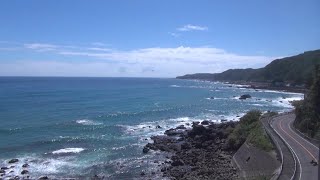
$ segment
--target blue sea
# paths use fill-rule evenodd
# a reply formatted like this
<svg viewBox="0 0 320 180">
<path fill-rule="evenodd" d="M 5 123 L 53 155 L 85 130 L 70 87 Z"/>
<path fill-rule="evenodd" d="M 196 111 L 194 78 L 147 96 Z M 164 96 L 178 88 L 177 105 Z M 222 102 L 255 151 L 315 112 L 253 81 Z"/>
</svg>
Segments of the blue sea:
<svg viewBox="0 0 320 180">
<path fill-rule="evenodd" d="M 276 111 L 280 112 L 293 110 L 289 101 L 303 99 L 303 94 L 247 89 L 242 86 L 211 82 L 172 79 L 150 78 L 78 78 L 56 77 L 0 77 L 0 166 L 6 166 L 9 159 L 18 158 L 19 162 L 13 169 L 12 175 L 20 175 L 24 162 L 29 164 L 28 170 L 31 177 L 38 177 L 42 175 L 57 178 L 76 178 L 91 177 L 96 174 L 111 179 L 133 179 L 140 176 L 140 171 L 159 171 L 158 166 L 154 159 L 161 159 L 161 153 L 153 152 L 144 155 L 141 150 L 145 144 L 151 141 L 149 136 L 161 134 L 167 129 L 182 124 L 188 126 L 189 122 L 207 120 L 219 123 L 222 120 L 236 121 L 246 112 L 251 109 L 258 109 L 262 111 Z M 245 100 L 239 100 L 240 95 L 250 94 L 253 98 Z M 158 124 L 162 128 L 157 128 Z"/>
</svg>

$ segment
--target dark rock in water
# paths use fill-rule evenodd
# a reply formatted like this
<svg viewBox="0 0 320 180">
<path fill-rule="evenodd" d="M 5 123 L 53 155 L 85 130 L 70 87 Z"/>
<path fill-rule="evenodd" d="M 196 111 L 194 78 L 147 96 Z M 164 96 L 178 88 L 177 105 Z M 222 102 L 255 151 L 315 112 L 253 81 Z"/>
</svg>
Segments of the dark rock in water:
<svg viewBox="0 0 320 180">
<path fill-rule="evenodd" d="M 145 172 L 141 172 L 140 175 L 142 176 L 146 175 Z"/>
<path fill-rule="evenodd" d="M 26 163 L 21 166 L 24 168 L 28 167 L 30 166 Z"/>
<path fill-rule="evenodd" d="M 240 96 L 242 97 L 238 98 L 242 100 L 243 98 L 244 100 L 248 98 L 251 98 L 251 95 L 247 94 L 243 95 Z"/>
<path fill-rule="evenodd" d="M 203 125 L 208 125 L 209 123 L 209 121 L 205 120 L 200 123 Z"/>
<path fill-rule="evenodd" d="M 148 147 L 144 147 L 143 149 L 143 153 L 148 153 L 150 149 Z"/>
<path fill-rule="evenodd" d="M 0 172 L 1 173 L 5 173 L 5 170 L 1 169 Z"/>
<path fill-rule="evenodd" d="M 177 129 L 185 129 L 187 128 L 183 125 L 179 125 L 179 126 L 175 128 Z"/>
<path fill-rule="evenodd" d="M 23 175 L 29 173 L 29 171 L 28 170 L 24 170 L 20 173 Z"/>
<path fill-rule="evenodd" d="M 226 122 L 228 120 L 224 119 L 219 120 L 222 122 Z"/>
<path fill-rule="evenodd" d="M 18 159 L 12 159 L 7 163 L 15 163 L 19 161 Z"/>
<path fill-rule="evenodd" d="M 41 180 L 47 180 L 50 179 L 46 176 L 42 176 L 38 179 Z"/>
<path fill-rule="evenodd" d="M 210 99 L 214 99 L 214 97 L 210 97 Z"/>
<path fill-rule="evenodd" d="M 194 122 L 192 122 L 192 127 L 199 124 L 201 122 L 196 121 Z"/>
<path fill-rule="evenodd" d="M 157 125 L 156 128 L 161 129 L 159 128 L 163 128 L 159 125 Z"/>
<path fill-rule="evenodd" d="M 10 168 L 7 167 L 1 167 L 1 170 L 6 170 Z"/>
</svg>

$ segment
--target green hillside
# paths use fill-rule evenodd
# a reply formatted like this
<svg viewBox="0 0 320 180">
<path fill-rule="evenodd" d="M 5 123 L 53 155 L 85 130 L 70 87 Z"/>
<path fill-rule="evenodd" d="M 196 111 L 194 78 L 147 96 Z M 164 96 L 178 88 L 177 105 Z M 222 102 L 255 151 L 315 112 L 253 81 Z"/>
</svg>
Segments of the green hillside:
<svg viewBox="0 0 320 180">
<path fill-rule="evenodd" d="M 312 71 L 316 64 L 320 64 L 320 50 L 313 50 L 315 51 L 310 51 L 294 56 L 275 60 L 263 68 L 257 69 L 232 69 L 219 73 L 212 74 L 208 73 L 188 74 L 190 75 L 179 76 L 176 78 L 183 79 L 196 79 L 216 81 L 252 81 L 263 82 L 282 81 L 300 84 L 306 83 L 310 85 L 312 77 Z"/>
<path fill-rule="evenodd" d="M 320 140 L 320 65 L 315 66 L 314 74 L 313 83 L 310 89 L 310 90 L 303 101 L 295 103 L 296 108 L 295 111 L 296 115 L 296 119 L 294 123 L 295 127 L 299 129 L 300 131 L 313 138 Z"/>
</svg>

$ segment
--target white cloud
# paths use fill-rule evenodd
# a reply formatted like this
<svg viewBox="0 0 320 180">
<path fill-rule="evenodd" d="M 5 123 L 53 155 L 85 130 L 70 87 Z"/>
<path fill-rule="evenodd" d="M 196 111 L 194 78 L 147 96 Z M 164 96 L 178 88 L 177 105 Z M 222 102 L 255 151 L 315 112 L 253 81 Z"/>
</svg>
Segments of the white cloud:
<svg viewBox="0 0 320 180">
<path fill-rule="evenodd" d="M 178 31 L 207 31 L 208 29 L 209 28 L 205 26 L 201 26 L 188 24 L 186 25 L 185 25 L 182 27 L 177 28 Z"/>
<path fill-rule="evenodd" d="M 13 62 L 4 61 L 0 62 L 0 75 L 34 75 L 53 76 L 57 75 L 62 76 L 103 76 L 160 77 L 172 77 L 189 73 L 208 72 L 214 73 L 233 68 L 257 68 L 262 67 L 270 62 L 274 57 L 261 56 L 241 55 L 229 52 L 225 50 L 217 48 L 205 46 L 201 47 L 170 47 L 166 48 L 160 47 L 145 48 L 129 50 L 117 50 L 94 46 L 92 47 L 66 46 L 47 44 L 35 43 L 33 44 L 26 44 L 24 47 L 36 53 L 50 53 L 55 58 L 59 57 L 60 59 L 55 61 L 42 59 L 41 61 L 37 60 L 11 61 Z M 71 57 L 72 61 L 69 61 Z"/>
<path fill-rule="evenodd" d="M 93 47 L 91 48 L 87 48 L 88 50 L 97 51 L 103 51 L 108 52 L 113 50 L 109 48 L 107 48 Z"/>
<path fill-rule="evenodd" d="M 59 47 L 56 45 L 50 44 L 36 43 L 33 43 L 29 44 L 24 44 L 25 49 L 26 48 L 35 50 L 40 51 L 50 51 L 55 50 Z"/>
</svg>

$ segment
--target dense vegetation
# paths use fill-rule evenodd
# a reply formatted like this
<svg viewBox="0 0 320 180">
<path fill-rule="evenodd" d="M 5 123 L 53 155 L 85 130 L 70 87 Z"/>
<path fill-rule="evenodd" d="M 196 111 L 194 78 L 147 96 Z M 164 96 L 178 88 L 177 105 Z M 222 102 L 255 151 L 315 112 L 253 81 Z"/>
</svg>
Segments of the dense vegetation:
<svg viewBox="0 0 320 180">
<path fill-rule="evenodd" d="M 269 138 L 266 134 L 259 119 L 261 115 L 261 111 L 251 110 L 253 111 L 249 111 L 246 115 L 241 118 L 239 122 L 233 130 L 228 137 L 227 142 L 229 148 L 233 149 L 237 149 L 246 141 L 250 144 L 254 146 L 264 150 L 269 151 L 273 149 L 273 145 L 271 143 Z"/>
<path fill-rule="evenodd" d="M 219 73 L 214 74 L 206 73 L 191 74 L 183 76 L 177 77 L 183 79 L 198 79 L 205 80 L 228 81 L 249 81 L 266 82 L 281 81 L 294 83 L 299 84 L 305 84 L 309 85 L 311 81 L 312 77 L 312 70 L 316 64 L 320 64 L 320 50 L 316 50 L 314 51 L 310 51 L 294 56 L 275 60 L 263 68 L 257 69 L 232 69 Z"/>
<path fill-rule="evenodd" d="M 314 74 L 313 83 L 307 95 L 306 95 L 304 100 L 297 103 L 295 103 L 296 109 L 295 111 L 296 115 L 296 119 L 294 125 L 302 132 L 313 138 L 320 140 L 320 65 L 315 66 Z"/>
</svg>

